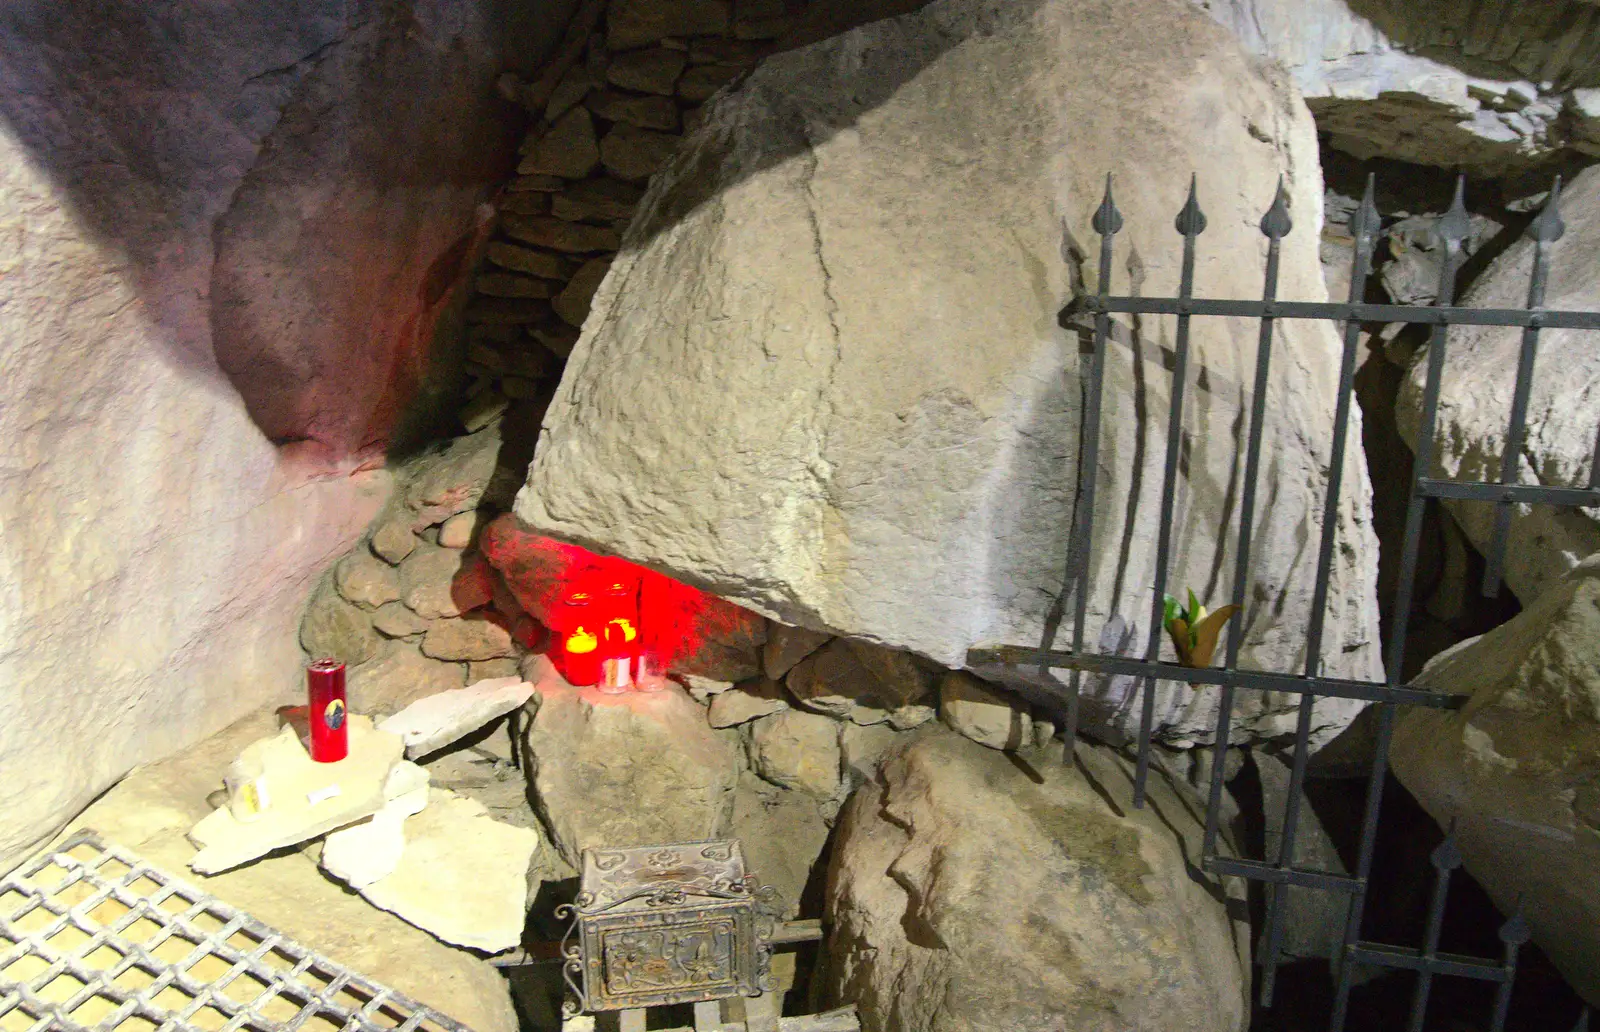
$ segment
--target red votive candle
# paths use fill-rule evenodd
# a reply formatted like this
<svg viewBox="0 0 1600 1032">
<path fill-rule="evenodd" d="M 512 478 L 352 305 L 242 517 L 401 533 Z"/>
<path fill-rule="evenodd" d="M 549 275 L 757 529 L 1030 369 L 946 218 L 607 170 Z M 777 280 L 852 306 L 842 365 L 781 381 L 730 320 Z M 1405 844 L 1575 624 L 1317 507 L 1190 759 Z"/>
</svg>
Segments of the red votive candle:
<svg viewBox="0 0 1600 1032">
<path fill-rule="evenodd" d="M 307 666 L 307 681 L 309 700 L 310 754 L 312 761 L 328 763 L 344 759 L 348 753 L 348 735 L 345 678 L 345 664 L 332 659 L 318 659 Z"/>
</svg>

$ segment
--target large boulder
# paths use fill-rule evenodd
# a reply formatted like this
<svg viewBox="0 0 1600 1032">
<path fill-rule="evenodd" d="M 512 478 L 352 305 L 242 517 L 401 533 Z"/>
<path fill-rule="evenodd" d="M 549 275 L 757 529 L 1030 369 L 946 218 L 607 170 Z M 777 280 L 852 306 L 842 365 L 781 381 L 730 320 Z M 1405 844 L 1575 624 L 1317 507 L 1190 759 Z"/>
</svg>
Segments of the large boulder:
<svg viewBox="0 0 1600 1032">
<path fill-rule="evenodd" d="M 899 647 L 957 667 L 978 642 L 1038 643 L 1058 598 L 1073 513 L 1082 409 L 1081 332 L 1058 327 L 1057 310 L 1096 276 L 1090 220 L 1112 171 L 1124 217 L 1113 289 L 1175 294 L 1181 250 L 1172 224 L 1196 167 L 1208 217 L 1198 289 L 1211 296 L 1260 296 L 1265 242 L 1257 226 L 1281 175 L 1297 228 L 1284 243 L 1280 297 L 1324 299 L 1317 243 L 1322 198 L 1314 124 L 1292 86 L 1243 52 L 1222 28 L 1178 0 L 943 0 L 769 60 L 714 102 L 676 160 L 657 177 L 589 316 L 549 413 L 517 514 L 539 530 L 646 563 L 783 621 Z M 1291 670 L 1301 665 L 1329 452 L 1339 345 L 1332 326 L 1282 322 L 1273 364 L 1242 663 Z M 1108 355 L 1089 634 L 1092 642 L 1113 613 L 1148 628 L 1169 383 L 1166 348 L 1119 320 Z M 1229 596 L 1238 477 L 1258 332 L 1253 321 L 1198 320 L 1172 583 L 1221 602 Z M 1326 642 L 1327 673 L 1362 678 L 1380 674 L 1368 484 L 1359 447 L 1348 452 Z M 1181 743 L 1210 734 L 1216 694 L 1168 684 L 1157 709 L 1164 737 Z M 1294 698 L 1244 693 L 1237 711 L 1240 735 L 1277 735 L 1292 729 Z M 1317 704 L 1319 737 L 1344 725 L 1360 704 L 1326 699 Z M 1131 701 L 1107 718 L 1125 731 L 1138 721 Z"/>
<path fill-rule="evenodd" d="M 130 769 L 201 739 L 262 704 L 302 692 L 294 628 L 314 579 L 362 532 L 391 485 L 374 461 L 425 367 L 430 343 L 481 230 L 478 207 L 503 174 L 516 126 L 492 87 L 507 62 L 535 61 L 559 27 L 550 4 L 544 26 L 491 0 L 267 0 L 246 4 L 113 4 L 68 0 L 46 6 L 8 5 L 0 15 L 0 458 L 7 479 L 0 505 L 0 565 L 12 587 L 0 599 L 0 682 L 19 689 L 0 692 L 0 869 Z"/>
<path fill-rule="evenodd" d="M 877 780 L 861 787 L 841 815 L 826 888 L 827 962 L 823 990 L 835 999 L 857 1003 L 866 1032 L 954 1032 L 1153 1029 L 1234 1032 L 1244 1027 L 1249 1011 L 1248 926 L 1230 916 L 1230 904 L 1242 915 L 1243 903 L 1198 873 L 1201 833 L 1197 804 L 1159 774 L 1151 776 L 1147 808 L 1131 807 L 1131 766 L 1106 747 L 1081 744 L 1079 767 L 1041 760 L 1028 768 L 951 732 L 918 733 L 911 745 L 889 755 Z"/>
<path fill-rule="evenodd" d="M 1471 696 L 1461 711 L 1410 709 L 1398 721 L 1390 755 L 1395 774 L 1442 827 L 1453 821 L 1465 865 L 1507 914 L 1521 902 L 1538 943 L 1581 996 L 1600 999 L 1600 782 L 1600 556 L 1592 556 L 1551 587 L 1519 615 L 1480 638 L 1464 642 L 1430 662 L 1417 681 L 1439 690 Z"/>
<path fill-rule="evenodd" d="M 1434 477 L 1497 482 L 1510 419 L 1513 381 L 1518 364 L 1522 333 L 1518 328 L 1462 326 L 1451 329 L 1441 387 Z M 1545 328 L 1540 335 L 1523 451 L 1516 468 L 1521 483 L 1580 487 L 1588 485 L 1600 416 L 1600 363 L 1591 332 Z M 1527 604 L 1582 559 L 1600 550 L 1600 522 L 1591 510 L 1550 506 L 1516 506 L 1513 510 L 1505 570 L 1507 585 Z M 1554 247 L 1545 305 L 1553 309 L 1600 310 L 1600 282 L 1592 272 L 1600 250 L 1600 167 L 1580 173 L 1563 192 L 1560 210 L 1567 232 Z M 1525 308 L 1534 252 L 1534 242 L 1524 238 L 1499 257 L 1460 302 L 1469 307 Z M 1426 348 L 1418 353 L 1395 407 L 1401 435 L 1415 448 L 1428 360 Z M 1487 551 L 1493 536 L 1495 507 L 1479 502 L 1447 502 L 1455 519 L 1479 551 Z"/>
<path fill-rule="evenodd" d="M 1485 177 L 1522 173 L 1573 153 L 1597 154 L 1593 135 L 1600 115 L 1576 88 L 1600 85 L 1600 45 L 1594 33 L 1595 5 L 1582 0 L 1197 0 L 1196 4 L 1234 31 L 1246 48 L 1282 63 L 1291 73 L 1333 146 L 1362 158 L 1380 157 L 1460 169 Z"/>
</svg>

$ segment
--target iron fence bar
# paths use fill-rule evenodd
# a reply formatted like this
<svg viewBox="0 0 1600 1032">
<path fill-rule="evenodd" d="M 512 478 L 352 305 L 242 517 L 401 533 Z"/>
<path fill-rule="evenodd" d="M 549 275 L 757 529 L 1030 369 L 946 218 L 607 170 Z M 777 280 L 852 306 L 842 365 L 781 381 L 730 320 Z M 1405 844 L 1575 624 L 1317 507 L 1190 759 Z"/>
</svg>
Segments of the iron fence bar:
<svg viewBox="0 0 1600 1032">
<path fill-rule="evenodd" d="M 1407 510 L 1401 567 L 1396 587 L 1386 662 L 1386 677 L 1390 685 L 1398 684 L 1402 675 L 1426 498 L 1413 489 Z M 1429 350 L 1427 374 L 1412 473 L 1413 485 L 1428 476 L 1433 466 L 1437 417 L 1444 361 L 1449 335 L 1449 324 L 1444 322 L 1434 334 Z M 1379 733 L 1371 768 L 1356 875 L 1365 884 L 1370 874 L 1395 716 L 1394 703 L 1385 703 L 1379 713 Z M 1454 300 L 1455 280 L 1463 259 L 1463 244 L 1471 229 L 1464 203 L 1465 176 L 1457 179 L 1454 198 L 1437 231 L 1445 250 L 1437 292 L 1438 305 L 1447 306 Z M 1342 1032 L 1347 1012 L 1352 971 L 1343 958 L 1359 937 L 1367 894 L 1363 887 L 1351 895 L 1334 1003 L 1330 1019 L 1330 1032 Z"/>
<path fill-rule="evenodd" d="M 1150 630 L 1147 649 L 1147 659 L 1159 660 L 1172 531 L 1175 519 L 1176 479 L 1182 439 L 1183 407 L 1190 347 L 1190 318 L 1181 314 L 1178 319 L 1162 492 Z M 1188 299 L 1193 294 L 1196 240 L 1206 227 L 1206 218 L 1197 202 L 1197 177 L 1192 176 L 1187 202 L 1175 220 L 1175 229 L 1184 237 L 1179 297 Z M 1155 678 L 1143 678 L 1142 706 L 1133 803 L 1137 809 L 1144 806 L 1154 719 Z"/>
<path fill-rule="evenodd" d="M 1073 554 L 1076 566 L 1074 620 L 1072 643 L 1074 652 L 1082 652 L 1089 594 L 1094 503 L 1097 476 L 1100 417 L 1106 347 L 1110 329 L 1109 316 L 1103 312 L 1096 315 L 1093 353 L 1083 421 L 1083 444 L 1080 454 L 1080 490 L 1077 504 Z M 1112 266 L 1114 237 L 1124 224 L 1113 200 L 1112 179 L 1108 173 L 1103 199 L 1092 220 L 1092 228 L 1101 238 L 1097 288 L 1101 298 L 1108 296 Z M 1082 671 L 1073 669 L 1070 679 L 1065 732 L 1065 755 L 1069 763 L 1075 751 L 1079 712 Z"/>
<path fill-rule="evenodd" d="M 1503 982 L 1509 975 L 1503 966 L 1477 958 L 1437 952 L 1432 958 L 1423 958 L 1421 950 L 1368 943 L 1359 943 L 1348 950 L 1350 960 L 1363 964 L 1394 969 L 1419 971 L 1428 970 L 1437 975 L 1471 978 L 1482 981 Z"/>
<path fill-rule="evenodd" d="M 1517 480 L 1526 428 L 1526 420 L 1541 326 L 1534 324 L 1526 327 L 1523 332 L 1508 432 L 1501 460 L 1500 483 L 1509 486 Z M 1559 210 L 1561 180 L 1557 175 L 1544 210 L 1529 226 L 1528 233 L 1534 241 L 1535 253 L 1529 286 L 1527 308 L 1533 310 L 1543 306 L 1548 278 L 1551 246 L 1565 233 Z M 1512 514 L 1511 503 L 1504 501 L 1497 503 L 1491 542 L 1486 561 L 1482 590 L 1483 596 L 1493 598 L 1499 594 Z"/>
<path fill-rule="evenodd" d="M 1236 668 L 1246 619 L 1243 613 L 1262 439 L 1264 432 L 1265 403 L 1269 379 L 1271 346 L 1276 323 L 1271 317 L 1261 319 L 1258 340 L 1255 385 L 1248 442 L 1231 602 L 1238 607 L 1236 618 L 1230 621 L 1224 668 Z M 1222 685 L 1218 728 L 1214 746 L 1215 761 L 1213 765 L 1202 856 L 1216 853 L 1224 779 L 1226 749 L 1231 730 L 1233 699 L 1232 685 Z M 1293 229 L 1287 210 L 1287 195 L 1281 175 L 1274 199 L 1259 226 L 1269 242 L 1263 290 L 1263 305 L 1275 303 L 1280 268 L 1282 239 Z"/>
<path fill-rule="evenodd" d="M 1517 502 L 1528 504 L 1544 504 L 1569 507 L 1589 507 L 1600 506 L 1600 490 L 1593 489 L 1549 487 L 1537 485 L 1503 485 L 1487 482 L 1461 482 L 1424 478 L 1417 483 L 1417 492 L 1425 497 L 1462 500 Z"/>
<path fill-rule="evenodd" d="M 1090 296 L 1075 300 L 1062 315 L 1111 313 L 1118 314 L 1181 315 L 1373 323 L 1404 323 L 1439 326 L 1539 327 L 1546 329 L 1600 330 L 1600 312 L 1541 309 L 1485 309 L 1444 305 L 1429 307 L 1364 303 L 1310 302 L 1204 298 L 1189 299 L 1116 296 L 1101 299 Z"/>
<path fill-rule="evenodd" d="M 1307 679 L 1319 675 L 1344 464 L 1348 440 L 1354 377 L 1361 324 L 1351 319 L 1345 323 L 1328 485 L 1325 498 L 1304 669 Z M 1293 759 L 1276 865 L 1286 870 L 1292 866 L 1309 749 L 1309 739 L 1316 696 L 1307 692 L 1300 697 Z M 1369 175 L 1363 199 L 1357 210 L 1351 228 L 1355 241 L 1348 296 L 1351 305 L 1365 297 L 1378 222 L 1375 200 L 1375 176 Z M 1261 1004 L 1271 1006 L 1280 952 L 1288 885 L 1278 880 L 1268 889 L 1267 932 L 1262 961 Z"/>
<path fill-rule="evenodd" d="M 1291 694 L 1310 693 L 1326 697 L 1414 705 L 1440 709 L 1459 709 L 1469 696 L 1446 694 L 1421 687 L 1388 685 L 1382 682 L 1322 677 L 1313 678 L 1267 671 L 1215 668 L 1192 668 L 1173 663 L 1143 661 L 1136 658 L 1096 654 L 1081 654 L 1023 646 L 1008 645 L 968 650 L 966 665 L 975 669 L 990 667 L 1023 667 L 1070 668 L 1086 672 L 1143 676 L 1221 686 L 1226 689 L 1243 689 Z"/>
<path fill-rule="evenodd" d="M 1430 861 L 1437 871 L 1427 918 L 1424 942 L 1420 955 L 1423 961 L 1413 996 L 1407 1032 L 1421 1032 L 1431 988 L 1434 971 L 1431 964 L 1437 955 L 1449 885 L 1454 870 L 1460 866 L 1461 858 L 1454 841 L 1454 821 L 1443 843 L 1432 852 Z"/>
<path fill-rule="evenodd" d="M 1204 868 L 1217 874 L 1244 877 L 1252 880 L 1346 893 L 1354 891 L 1361 886 L 1353 877 L 1315 870 L 1281 866 L 1258 861 L 1219 856 L 1205 858 Z"/>
<path fill-rule="evenodd" d="M 1517 909 L 1512 918 L 1505 923 L 1498 932 L 1503 944 L 1503 965 L 1506 975 L 1497 990 L 1490 1032 L 1503 1032 L 1509 1009 L 1520 947 L 1531 938 L 1531 932 L 1522 915 L 1520 897 Z"/>
</svg>

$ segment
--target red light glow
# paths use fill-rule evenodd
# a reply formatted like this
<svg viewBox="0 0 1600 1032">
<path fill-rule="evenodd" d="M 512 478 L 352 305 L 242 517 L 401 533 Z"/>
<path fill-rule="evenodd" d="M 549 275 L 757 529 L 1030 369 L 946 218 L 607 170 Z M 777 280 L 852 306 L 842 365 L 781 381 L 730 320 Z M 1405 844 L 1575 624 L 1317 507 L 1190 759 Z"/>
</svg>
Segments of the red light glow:
<svg viewBox="0 0 1600 1032">
<path fill-rule="evenodd" d="M 642 674 L 693 669 L 697 654 L 715 643 L 739 638 L 763 623 L 759 615 L 626 560 L 608 557 L 528 531 L 509 514 L 497 518 L 486 529 L 479 544 L 523 607 L 552 631 L 548 654 L 562 676 L 574 686 L 638 682 Z"/>
</svg>

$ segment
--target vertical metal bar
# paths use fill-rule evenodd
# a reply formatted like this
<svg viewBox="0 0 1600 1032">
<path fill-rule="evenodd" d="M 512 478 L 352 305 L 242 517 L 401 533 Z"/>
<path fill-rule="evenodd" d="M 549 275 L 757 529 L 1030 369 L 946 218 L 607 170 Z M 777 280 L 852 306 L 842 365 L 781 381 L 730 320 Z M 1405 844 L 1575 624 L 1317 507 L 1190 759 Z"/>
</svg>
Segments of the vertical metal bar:
<svg viewBox="0 0 1600 1032">
<path fill-rule="evenodd" d="M 1462 862 L 1454 841 L 1454 821 L 1445 840 L 1432 854 L 1431 861 L 1436 870 L 1436 878 L 1428 915 L 1424 944 L 1421 950 L 1422 967 L 1419 973 L 1410 1013 L 1408 1032 L 1421 1032 L 1430 993 L 1433 974 L 1431 963 L 1436 957 L 1451 874 Z"/>
<path fill-rule="evenodd" d="M 1256 372 L 1235 564 L 1232 601 L 1242 609 L 1230 623 L 1224 668 L 1236 668 L 1245 621 L 1244 603 L 1265 410 L 1271 348 L 1275 319 L 1267 314 L 1261 320 L 1256 363 Z M 1234 686 L 1225 683 L 1222 687 L 1206 826 L 1202 856 L 1214 855 L 1219 828 L 1226 751 L 1230 734 Z M 1269 305 L 1275 302 L 1281 255 L 1281 241 L 1292 229 L 1285 186 L 1281 177 L 1274 200 L 1259 226 L 1269 240 L 1262 301 Z"/>
<path fill-rule="evenodd" d="M 1401 567 L 1397 588 L 1386 663 L 1388 683 L 1397 686 L 1401 681 L 1420 541 L 1420 535 L 1426 500 L 1417 488 L 1417 482 L 1431 474 L 1436 444 L 1437 411 L 1450 327 L 1445 323 L 1436 328 L 1429 347 L 1428 366 L 1414 460 L 1411 496 L 1408 507 Z M 1440 275 L 1437 306 L 1444 307 L 1452 304 L 1456 276 L 1463 258 L 1462 245 L 1471 227 L 1464 206 L 1464 177 L 1460 177 L 1451 209 L 1441 221 L 1438 230 L 1446 252 Z"/>
<path fill-rule="evenodd" d="M 1401 682 L 1426 498 L 1418 491 L 1418 481 L 1430 475 L 1433 462 L 1439 394 L 1449 335 L 1448 323 L 1435 329 L 1429 350 L 1427 375 L 1413 467 L 1411 495 L 1407 510 L 1401 568 L 1397 584 L 1385 665 L 1387 685 L 1398 686 Z M 1360 934 L 1387 768 L 1387 758 L 1396 716 L 1395 703 L 1382 703 L 1380 709 L 1378 734 L 1368 788 L 1356 873 L 1359 887 L 1352 893 L 1338 969 L 1338 984 L 1330 1020 L 1330 1032 L 1343 1032 L 1353 975 L 1345 959 Z M 1452 304 L 1456 279 L 1462 260 L 1462 245 L 1471 228 L 1464 204 L 1465 176 L 1458 178 L 1454 199 L 1438 230 L 1445 252 L 1437 293 L 1439 307 Z"/>
<path fill-rule="evenodd" d="M 1517 481 L 1526 428 L 1526 419 L 1541 327 L 1534 323 L 1523 330 L 1517 375 L 1510 415 L 1510 424 L 1501 463 L 1500 484 L 1509 485 Z M 1565 228 L 1559 213 L 1561 179 L 1557 176 L 1543 211 L 1530 225 L 1528 233 L 1535 243 L 1535 254 L 1526 307 L 1530 310 L 1541 308 L 1544 303 L 1549 270 L 1551 245 L 1563 237 Z M 1496 503 L 1493 535 L 1486 563 L 1482 592 L 1485 597 L 1497 597 L 1502 580 L 1513 506 L 1508 500 Z"/>
<path fill-rule="evenodd" d="M 1176 482 L 1182 439 L 1183 407 L 1190 347 L 1190 316 L 1182 311 L 1178 315 L 1161 506 L 1159 512 L 1160 523 L 1155 561 L 1155 578 L 1147 656 L 1151 661 L 1159 660 L 1175 502 Z M 1198 204 L 1196 177 L 1192 176 L 1187 202 L 1175 220 L 1175 228 L 1183 237 L 1183 254 L 1179 294 L 1180 306 L 1193 297 L 1196 238 L 1206 229 L 1207 221 Z M 1144 805 L 1154 718 L 1155 677 L 1143 679 L 1142 711 L 1135 782 L 1134 806 L 1141 809 Z"/>
<path fill-rule="evenodd" d="M 1097 472 L 1101 406 L 1105 358 L 1110 329 L 1110 317 L 1103 304 L 1096 311 L 1094 346 L 1085 409 L 1082 446 L 1080 450 L 1080 483 L 1075 532 L 1076 588 L 1072 652 L 1079 655 L 1083 650 L 1090 584 L 1092 530 Z M 1092 228 L 1101 238 L 1098 291 L 1102 303 L 1109 297 L 1114 235 L 1122 228 L 1123 220 L 1114 203 L 1111 177 L 1108 173 L 1104 197 L 1092 220 Z M 1076 668 L 1071 672 L 1065 737 L 1065 757 L 1070 761 L 1075 751 L 1082 672 Z"/>
<path fill-rule="evenodd" d="M 1314 678 L 1320 674 L 1322 646 L 1334 548 L 1337 536 L 1338 510 L 1348 438 L 1360 328 L 1359 321 L 1350 318 L 1345 324 L 1328 487 L 1325 502 L 1304 669 L 1305 677 Z M 1291 776 L 1276 860 L 1279 869 L 1291 868 L 1309 749 L 1309 738 L 1316 696 L 1308 692 L 1301 694 Z M 1355 243 L 1348 297 L 1350 305 L 1364 300 L 1379 220 L 1375 204 L 1375 176 L 1370 176 L 1352 227 Z M 1289 885 L 1279 881 L 1268 886 L 1270 896 L 1265 947 L 1262 958 L 1261 1004 L 1270 1007 L 1274 989 Z"/>
<path fill-rule="evenodd" d="M 1522 914 L 1520 899 L 1516 912 L 1499 930 L 1499 936 L 1504 945 L 1503 962 L 1505 977 L 1498 987 L 1490 1032 L 1503 1032 L 1508 1012 L 1516 972 L 1519 949 L 1531 938 L 1531 933 Z"/>
</svg>

